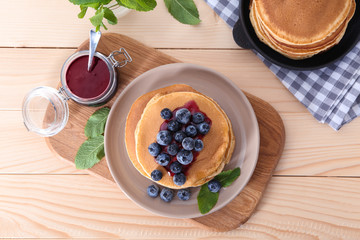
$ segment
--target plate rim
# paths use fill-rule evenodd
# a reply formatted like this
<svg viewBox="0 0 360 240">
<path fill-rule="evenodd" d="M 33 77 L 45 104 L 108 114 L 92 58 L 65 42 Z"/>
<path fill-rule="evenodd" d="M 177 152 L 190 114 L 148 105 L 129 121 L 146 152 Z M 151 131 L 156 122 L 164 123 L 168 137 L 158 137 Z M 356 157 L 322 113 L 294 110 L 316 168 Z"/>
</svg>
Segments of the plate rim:
<svg viewBox="0 0 360 240">
<path fill-rule="evenodd" d="M 257 139 L 255 153 L 256 159 L 252 167 L 249 172 L 250 174 L 244 183 L 243 187 L 239 190 L 238 194 L 234 195 L 234 196 L 224 200 L 221 207 L 215 205 L 214 208 L 205 214 L 201 214 L 200 212 L 196 212 L 193 214 L 185 217 L 181 216 L 176 216 L 159 211 L 155 209 L 144 207 L 142 203 L 139 202 L 135 199 L 128 195 L 128 193 L 123 189 L 121 181 L 115 177 L 116 173 L 115 172 L 116 170 L 107 156 L 109 156 L 108 152 L 107 143 L 109 134 L 107 134 L 110 130 L 109 131 L 110 126 L 106 123 L 104 137 L 105 158 L 112 177 L 116 184 L 127 197 L 139 206 L 144 209 L 157 215 L 171 218 L 182 219 L 195 218 L 205 216 L 221 209 L 227 205 L 239 195 L 247 185 L 251 178 L 255 170 L 258 160 L 260 149 L 260 131 L 256 115 L 252 106 L 250 102 L 244 93 L 240 88 L 235 85 L 233 81 L 224 75 L 210 68 L 195 64 L 189 63 L 183 63 L 179 62 L 177 63 L 173 63 L 161 65 L 157 67 L 151 69 L 139 75 L 130 82 L 122 91 L 116 98 L 116 99 L 112 105 L 110 111 L 107 121 L 108 122 L 112 115 L 115 114 L 113 110 L 114 106 L 118 105 L 120 101 L 124 96 L 129 89 L 138 82 L 142 79 L 151 74 L 155 71 L 159 71 L 159 69 L 172 67 L 177 68 L 177 66 L 182 67 L 190 67 L 209 72 L 218 76 L 228 83 L 231 87 L 235 89 L 237 93 L 241 96 L 247 106 L 248 111 L 250 115 L 251 121 L 254 125 L 255 131 L 254 135 L 255 135 Z M 128 161 L 132 161 L 129 158 Z"/>
</svg>

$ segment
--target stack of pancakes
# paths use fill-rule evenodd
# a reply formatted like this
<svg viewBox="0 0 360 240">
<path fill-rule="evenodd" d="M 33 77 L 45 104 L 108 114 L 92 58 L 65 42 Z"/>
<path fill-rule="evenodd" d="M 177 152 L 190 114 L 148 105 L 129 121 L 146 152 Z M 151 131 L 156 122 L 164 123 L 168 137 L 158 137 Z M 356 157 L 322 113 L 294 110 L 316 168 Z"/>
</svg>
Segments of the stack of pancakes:
<svg viewBox="0 0 360 240">
<path fill-rule="evenodd" d="M 348 23 L 354 14 L 356 6 L 355 0 L 261 0 L 252 0 L 250 4 L 250 19 L 257 35 L 260 40 L 278 52 L 292 59 L 301 59 L 308 58 L 314 55 L 327 50 L 337 44 L 343 36 L 346 30 Z"/>
<path fill-rule="evenodd" d="M 175 189 L 199 186 L 207 182 L 223 170 L 224 166 L 230 161 L 235 145 L 235 139 L 230 121 L 227 116 L 217 103 L 212 99 L 198 92 L 189 86 L 181 84 L 177 84 L 171 86 L 155 90 L 139 97 L 133 104 L 130 110 L 126 121 L 125 134 L 125 141 L 128 154 L 135 168 L 144 176 L 151 179 L 150 175 L 153 170 L 157 169 L 161 171 L 163 175 L 162 179 L 156 183 L 164 186 Z M 161 118 L 160 113 L 162 109 L 167 108 L 173 111 L 175 109 L 182 106 L 189 101 L 195 101 L 201 111 L 205 113 L 212 121 L 211 129 L 203 138 L 204 148 L 190 165 L 186 173 L 186 181 L 184 185 L 180 186 L 174 184 L 173 179 L 164 167 L 157 164 L 153 156 L 148 153 L 148 146 L 152 143 L 156 141 L 156 136 L 164 119 Z"/>
</svg>

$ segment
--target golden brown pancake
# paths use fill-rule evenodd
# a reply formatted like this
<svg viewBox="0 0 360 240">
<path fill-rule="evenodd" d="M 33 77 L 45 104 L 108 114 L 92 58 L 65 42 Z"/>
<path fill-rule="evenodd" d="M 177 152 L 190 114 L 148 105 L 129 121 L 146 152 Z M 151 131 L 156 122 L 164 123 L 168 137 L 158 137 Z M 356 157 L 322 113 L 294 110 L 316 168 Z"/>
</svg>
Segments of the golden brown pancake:
<svg viewBox="0 0 360 240">
<path fill-rule="evenodd" d="M 176 92 L 163 95 L 156 95 L 147 105 L 138 124 L 135 132 L 136 152 L 137 158 L 144 171 L 149 175 L 155 169 L 163 170 L 163 178 L 157 183 L 173 188 L 178 188 L 173 182 L 172 178 L 168 176 L 166 170 L 154 161 L 154 157 L 149 154 L 147 147 L 155 141 L 155 137 L 159 131 L 159 127 L 153 126 L 160 126 L 164 121 L 159 114 L 163 108 L 167 108 L 173 110 L 184 105 L 190 101 L 195 101 L 201 110 L 206 113 L 209 118 L 213 120 L 210 132 L 203 138 L 204 148 L 199 154 L 187 172 L 187 179 L 185 183 L 182 187 L 191 187 L 199 181 L 207 177 L 217 171 L 225 159 L 225 154 L 228 147 L 230 139 L 229 132 L 230 130 L 227 122 L 222 113 L 212 101 L 199 94 L 191 92 Z"/>
<path fill-rule="evenodd" d="M 270 0 L 254 0 L 255 6 L 263 25 L 275 36 L 277 36 L 279 41 L 283 42 L 301 44 L 307 44 L 320 41 L 331 34 L 333 32 L 343 23 L 348 16 L 352 5 L 353 0 Z"/>
<path fill-rule="evenodd" d="M 135 101 L 131 107 L 127 117 L 125 128 L 125 139 L 126 147 L 129 157 L 133 164 L 136 169 L 143 175 L 149 178 L 140 165 L 137 160 L 135 146 L 135 131 L 137 124 L 141 117 L 143 111 L 147 104 L 151 99 L 153 97 L 157 94 L 164 94 L 172 92 L 185 91 L 196 91 L 189 86 L 182 84 L 172 85 L 172 86 L 159 89 L 149 92 L 141 96 Z"/>
<path fill-rule="evenodd" d="M 331 35 L 319 42 L 314 43 L 305 45 L 296 44 L 298 45 L 293 44 L 289 44 L 283 43 L 279 41 L 269 32 L 264 29 L 264 26 L 258 24 L 258 18 L 256 14 L 256 11 L 251 12 L 256 16 L 255 20 L 257 25 L 260 26 L 259 31 L 260 29 L 262 33 L 265 33 L 267 38 L 272 41 L 275 45 L 280 46 L 280 45 L 284 47 L 294 51 L 299 50 L 297 51 L 304 50 L 317 50 L 324 47 L 338 38 L 339 38 L 339 35 L 345 31 L 346 25 L 347 22 L 345 22 Z"/>
<path fill-rule="evenodd" d="M 347 24 L 350 20 L 355 10 L 355 6 L 354 4 L 349 16 L 346 22 L 344 22 L 340 28 L 334 32 L 334 34 L 328 37 L 321 42 L 314 44 L 309 44 L 308 46 L 302 45 L 293 45 L 285 44 L 281 43 L 275 39 L 267 32 L 263 28 L 263 26 L 259 26 L 258 20 L 256 16 L 256 11 L 250 11 L 250 18 L 253 25 L 256 26 L 255 30 L 261 41 L 265 42 L 268 45 L 277 51 L 290 58 L 299 59 L 307 57 L 311 57 L 313 55 L 326 50 L 338 43 L 341 39 L 345 32 Z"/>
<path fill-rule="evenodd" d="M 355 11 L 356 5 L 354 0 L 348 0 L 350 5 L 348 5 L 343 2 L 337 5 L 335 0 L 329 2 L 328 8 L 333 8 L 334 6 L 338 6 L 338 12 L 341 6 L 348 10 L 347 14 L 338 27 L 337 25 L 340 16 L 331 16 L 325 12 L 321 12 L 321 19 L 320 23 L 312 23 L 313 27 L 310 29 L 304 29 L 308 23 L 308 21 L 304 21 L 303 25 L 299 26 L 297 25 L 302 23 L 298 19 L 307 18 L 315 19 L 314 15 L 318 8 L 324 5 L 322 1 L 313 1 L 309 2 L 305 1 L 293 0 L 280 1 L 278 0 L 273 2 L 260 0 L 254 0 L 250 7 L 250 20 L 259 39 L 272 48 L 282 54 L 293 59 L 302 59 L 307 58 L 319 53 L 327 50 L 337 44 L 342 38 L 346 30 L 348 22 L 350 21 Z M 317 39 L 313 36 L 319 36 L 320 33 L 314 33 L 323 22 L 322 22 L 325 17 L 330 21 L 333 20 L 333 25 L 338 28 L 332 30 L 329 35 L 324 35 L 323 39 Z M 304 36 L 305 32 L 307 35 L 306 39 L 314 39 L 305 44 L 305 41 L 295 40 L 294 36 L 299 35 Z M 272 29 L 275 23 L 280 21 L 280 17 L 285 17 L 282 26 L 279 25 L 275 33 Z M 272 23 L 272 28 L 267 25 L 264 19 L 268 20 L 274 18 L 276 19 Z M 284 2 L 284 6 L 273 5 L 271 9 L 269 2 L 276 3 Z M 288 29 L 288 33 L 287 38 L 284 38 L 284 29 Z M 297 10 L 291 9 L 287 12 L 285 7 L 290 8 L 296 6 Z M 290 18 L 291 12 L 297 16 Z M 309 11 L 304 14 L 304 10 Z M 291 24 L 296 25 L 291 27 Z M 261 9 L 265 7 L 267 9 Z"/>
<path fill-rule="evenodd" d="M 172 188 L 183 188 L 202 185 L 221 172 L 225 164 L 229 163 L 235 144 L 235 140 L 230 122 L 226 115 L 216 102 L 210 98 L 199 93 L 187 85 L 172 85 L 172 86 L 156 90 L 146 94 L 137 99 L 131 108 L 127 118 L 125 133 L 125 140 L 128 153 L 131 161 L 141 174 L 149 178 L 150 174 L 154 169 L 160 169 L 163 173 L 163 178 L 157 183 Z M 213 124 L 209 133 L 203 138 L 204 144 L 204 148 L 199 154 L 195 162 L 193 162 L 187 173 L 187 182 L 182 186 L 175 185 L 165 169 L 156 163 L 153 157 L 148 153 L 147 146 L 154 142 L 160 126 L 163 121 L 160 116 L 160 112 L 164 107 L 163 99 L 175 98 L 178 99 L 180 95 L 183 100 L 196 98 L 200 102 L 199 106 L 201 111 L 203 111 L 201 106 L 212 106 L 211 111 L 216 113 L 216 125 L 213 118 Z M 140 129 L 146 126 L 149 121 L 154 121 L 158 122 L 151 124 L 152 130 L 144 131 Z M 221 144 L 216 144 L 210 139 L 218 139 Z M 223 127 L 224 134 L 217 130 L 219 126 Z M 209 164 L 208 168 L 204 165 L 205 158 Z M 136 143 L 135 138 L 139 139 L 140 143 Z M 152 120 L 146 121 L 144 120 L 148 117 Z M 215 132 L 221 133 L 220 138 Z M 135 153 L 137 147 L 139 156 Z M 174 108 L 179 107 L 175 102 Z M 165 104 L 170 110 L 169 104 Z M 213 160 L 209 161 L 209 156 Z M 158 111 L 156 114 L 151 113 Z M 154 128 L 157 124 L 159 127 Z M 217 147 L 218 151 L 214 151 Z M 138 133 L 135 133 L 136 128 Z M 207 115 L 209 113 L 204 111 Z M 210 145 L 208 141 L 212 142 Z M 145 126 L 142 123 L 141 118 Z"/>
</svg>

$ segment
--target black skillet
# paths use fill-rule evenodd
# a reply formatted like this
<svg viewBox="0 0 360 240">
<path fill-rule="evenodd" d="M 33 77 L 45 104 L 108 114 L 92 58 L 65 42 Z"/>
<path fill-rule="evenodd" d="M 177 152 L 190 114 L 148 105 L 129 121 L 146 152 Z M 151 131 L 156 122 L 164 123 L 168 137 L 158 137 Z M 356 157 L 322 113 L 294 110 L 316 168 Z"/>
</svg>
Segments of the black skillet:
<svg viewBox="0 0 360 240">
<path fill-rule="evenodd" d="M 299 60 L 293 60 L 282 55 L 271 48 L 259 40 L 251 24 L 249 16 L 249 8 L 250 0 L 240 0 L 240 4 L 239 6 L 240 12 L 239 19 L 233 29 L 233 36 L 236 43 L 241 47 L 245 49 L 253 49 L 260 53 L 264 58 L 275 64 L 289 69 L 298 70 L 312 70 L 324 67 L 337 60 L 342 57 L 352 49 L 360 39 L 360 0 L 356 0 L 356 10 L 353 17 L 349 23 L 346 31 L 343 37 L 339 43 L 327 51 L 313 56 L 307 59 Z"/>
</svg>

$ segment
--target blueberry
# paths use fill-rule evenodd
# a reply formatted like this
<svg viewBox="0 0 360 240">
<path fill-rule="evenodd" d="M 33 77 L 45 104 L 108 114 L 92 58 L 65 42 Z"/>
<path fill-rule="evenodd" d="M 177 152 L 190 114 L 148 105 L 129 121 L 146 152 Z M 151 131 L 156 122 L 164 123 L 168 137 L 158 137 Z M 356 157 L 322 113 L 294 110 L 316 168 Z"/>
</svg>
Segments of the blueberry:
<svg viewBox="0 0 360 240">
<path fill-rule="evenodd" d="M 189 110 L 185 108 L 182 108 L 177 111 L 176 112 L 175 117 L 176 115 L 176 120 L 181 123 L 183 124 L 187 124 L 190 120 L 191 114 Z"/>
<path fill-rule="evenodd" d="M 158 196 L 159 192 L 159 187 L 155 185 L 150 185 L 149 187 L 148 185 L 147 192 L 147 193 L 150 197 L 155 198 Z"/>
<path fill-rule="evenodd" d="M 171 189 L 167 188 L 163 188 L 160 193 L 160 197 L 163 201 L 168 202 L 169 202 L 173 199 L 174 195 L 174 191 Z"/>
<path fill-rule="evenodd" d="M 188 137 L 195 137 L 197 134 L 197 130 L 195 126 L 191 125 L 190 125 L 186 127 L 185 132 Z"/>
<path fill-rule="evenodd" d="M 154 170 L 151 172 L 151 176 L 152 180 L 157 181 L 161 180 L 163 175 L 161 171 L 159 170 Z"/>
<path fill-rule="evenodd" d="M 160 114 L 162 118 L 167 120 L 171 118 L 172 116 L 172 111 L 170 109 L 166 108 L 162 109 Z"/>
<path fill-rule="evenodd" d="M 186 135 L 184 131 L 179 131 L 175 133 L 174 136 L 175 141 L 179 143 L 182 143 L 183 139 L 187 136 Z"/>
<path fill-rule="evenodd" d="M 171 159 L 169 155 L 165 153 L 161 153 L 156 157 L 156 161 L 159 165 L 163 166 L 167 166 L 169 163 Z"/>
<path fill-rule="evenodd" d="M 175 143 L 170 144 L 167 148 L 167 151 L 169 155 L 174 156 L 178 153 L 179 149 L 179 146 Z"/>
<path fill-rule="evenodd" d="M 215 193 L 219 191 L 221 187 L 221 185 L 219 181 L 212 179 L 214 180 L 209 181 L 208 184 L 208 188 L 210 191 Z"/>
<path fill-rule="evenodd" d="M 192 152 L 184 149 L 182 149 L 182 151 L 181 149 L 179 153 L 178 151 L 177 157 L 176 155 L 178 161 L 183 165 L 187 165 L 191 163 L 193 160 L 193 156 Z"/>
<path fill-rule="evenodd" d="M 178 173 L 173 176 L 173 181 L 176 185 L 181 186 L 186 182 L 186 176 L 182 173 Z"/>
<path fill-rule="evenodd" d="M 208 133 L 210 129 L 210 125 L 208 123 L 204 122 L 202 124 L 201 122 L 198 126 L 198 129 L 200 133 L 204 135 Z"/>
<path fill-rule="evenodd" d="M 172 137 L 170 132 L 166 130 L 164 130 L 160 131 L 157 135 L 157 143 L 163 146 L 166 146 L 170 144 L 172 140 Z"/>
<path fill-rule="evenodd" d="M 149 145 L 148 150 L 150 154 L 151 155 L 155 157 L 161 152 L 161 146 L 157 143 L 153 143 Z"/>
<path fill-rule="evenodd" d="M 202 123 L 205 119 L 205 118 L 203 114 L 199 112 L 197 112 L 193 114 L 192 118 L 192 122 L 197 124 Z"/>
<path fill-rule="evenodd" d="M 182 165 L 177 161 L 176 161 L 170 164 L 170 171 L 175 174 L 178 173 L 180 173 L 182 170 Z"/>
<path fill-rule="evenodd" d="M 174 120 L 170 120 L 172 121 L 168 122 L 167 127 L 168 130 L 174 132 L 178 131 L 180 129 L 181 125 L 180 123 Z"/>
<path fill-rule="evenodd" d="M 194 139 L 191 138 L 191 137 L 188 137 L 184 138 L 182 142 L 182 146 L 185 150 L 189 150 L 190 151 L 194 149 L 195 143 Z"/>
<path fill-rule="evenodd" d="M 204 147 L 203 141 L 200 139 L 196 139 L 195 142 L 194 146 L 194 150 L 198 152 L 202 150 Z"/>
<path fill-rule="evenodd" d="M 185 201 L 190 199 L 190 195 L 191 195 L 190 189 L 186 188 L 188 189 L 182 189 L 178 190 L 177 195 L 179 199 Z"/>
</svg>

